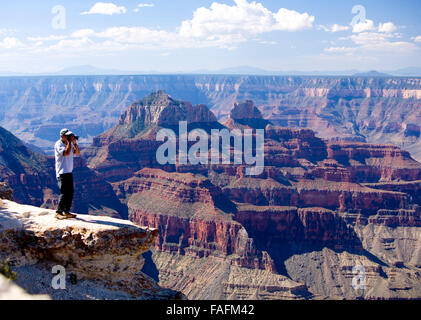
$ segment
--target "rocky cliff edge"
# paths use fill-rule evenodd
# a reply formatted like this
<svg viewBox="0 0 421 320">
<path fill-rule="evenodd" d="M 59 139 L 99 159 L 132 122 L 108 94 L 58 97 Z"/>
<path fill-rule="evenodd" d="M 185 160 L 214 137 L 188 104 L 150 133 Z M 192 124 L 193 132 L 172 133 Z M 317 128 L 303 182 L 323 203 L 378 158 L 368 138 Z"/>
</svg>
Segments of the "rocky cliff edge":
<svg viewBox="0 0 421 320">
<path fill-rule="evenodd" d="M 3 198 L 0 202 L 0 261 L 8 260 L 11 267 L 19 275 L 15 283 L 31 294 L 47 294 L 54 299 L 184 299 L 183 295 L 175 291 L 159 287 L 154 280 L 141 272 L 144 262 L 142 254 L 149 250 L 158 235 L 157 229 L 139 227 L 127 221 L 106 217 L 79 215 L 76 219 L 64 220 L 56 220 L 54 211 L 26 205 L 21 205 Z M 65 271 L 66 289 L 53 289 L 52 282 L 59 283 L 53 272 L 53 266 L 63 266 Z M 11 284 L 0 286 L 0 291 L 10 290 Z M 0 292 L 0 297 L 13 299 L 13 296 L 5 297 L 4 292 Z"/>
</svg>

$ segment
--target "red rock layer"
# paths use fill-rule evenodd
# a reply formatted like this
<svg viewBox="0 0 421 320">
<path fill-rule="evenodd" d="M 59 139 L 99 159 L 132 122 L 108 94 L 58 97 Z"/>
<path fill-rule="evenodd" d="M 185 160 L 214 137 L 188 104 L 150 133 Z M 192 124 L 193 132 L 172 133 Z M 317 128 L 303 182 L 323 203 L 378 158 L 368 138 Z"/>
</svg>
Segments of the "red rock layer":
<svg viewBox="0 0 421 320">
<path fill-rule="evenodd" d="M 417 193 L 419 189 L 413 182 L 420 180 L 421 164 L 413 160 L 408 153 L 389 145 L 377 145 L 355 142 L 328 142 L 317 137 L 313 131 L 305 129 L 296 130 L 268 125 L 265 129 L 264 166 L 263 172 L 257 176 L 246 176 L 246 165 L 224 165 L 220 164 L 200 165 L 172 165 L 161 167 L 155 163 L 156 146 L 152 134 L 139 132 L 135 139 L 113 140 L 109 145 L 91 150 L 90 165 L 113 183 L 113 188 L 121 201 L 127 203 L 129 218 L 136 223 L 158 228 L 160 235 L 155 244 L 157 252 L 173 253 L 177 256 L 211 257 L 243 267 L 283 272 L 285 268 L 318 290 L 324 286 L 322 276 L 313 276 L 322 271 L 314 261 L 308 262 L 314 266 L 313 275 L 309 275 L 302 264 L 293 265 L 289 270 L 288 263 L 297 264 L 301 258 L 319 250 L 329 255 L 325 249 L 333 250 L 334 260 L 341 251 L 345 256 L 350 253 L 358 257 L 363 257 L 363 245 L 369 240 L 360 232 L 370 233 L 370 229 L 379 225 L 391 227 L 415 227 L 420 225 L 420 211 L 417 207 Z M 247 116 L 247 112 L 254 112 L 251 103 L 238 104 L 246 110 L 235 110 L 238 117 L 225 124 L 237 128 L 253 127 L 256 115 Z M 380 278 L 381 268 L 376 266 L 375 271 Z"/>
<path fill-rule="evenodd" d="M 386 209 L 379 210 L 377 214 L 368 218 L 368 223 L 388 226 L 389 227 L 405 226 L 408 227 L 421 227 L 421 211 L 418 207 L 416 210 L 402 210 L 404 209 L 396 210 L 384 210 Z"/>
<path fill-rule="evenodd" d="M 290 207 L 268 206 L 250 206 L 244 205 L 239 207 L 238 211 L 235 215 L 235 220 L 244 225 L 247 230 L 252 230 L 249 235 L 258 236 L 264 236 L 275 241 L 284 241 L 288 240 L 301 241 L 317 241 L 323 243 L 341 243 L 352 238 L 350 231 L 337 213 L 327 209 L 321 208 L 302 208 Z"/>
<path fill-rule="evenodd" d="M 404 151 L 393 145 L 377 145 L 364 143 L 348 142 L 328 143 L 328 158 L 333 159 L 340 163 L 350 167 L 349 169 L 352 181 L 359 182 L 366 182 L 389 181 L 400 179 L 409 181 L 421 179 L 421 175 L 420 164 L 414 161 L 408 152 Z"/>
<path fill-rule="evenodd" d="M 403 192 L 411 196 L 413 201 L 417 204 L 421 206 L 421 181 L 419 180 L 417 181 L 398 181 L 392 182 L 392 181 L 380 183 L 369 183 L 364 185 L 371 188 L 384 190 L 391 191 L 396 191 Z"/>
<path fill-rule="evenodd" d="M 344 211 L 358 209 L 367 214 L 375 214 L 379 208 L 387 208 L 391 209 L 408 208 L 410 201 L 408 194 L 397 192 L 393 192 L 368 188 L 354 183 L 343 183 L 331 182 L 319 179 L 313 180 L 301 180 L 289 186 L 283 185 L 272 179 L 265 180 L 261 179 L 243 178 L 235 181 L 223 189 L 230 199 L 237 202 L 248 203 L 256 205 L 272 205 L 285 206 L 308 207 L 322 207 L 334 210 Z"/>
<path fill-rule="evenodd" d="M 135 177 L 117 185 L 118 192 L 135 192 L 128 201 L 129 219 L 138 224 L 159 228 L 159 235 L 155 244 L 156 248 L 162 251 L 204 257 L 211 255 L 223 257 L 234 254 L 240 256 L 231 263 L 240 266 L 246 266 L 264 269 L 273 270 L 273 264 L 266 254 L 258 252 L 241 224 L 233 220 L 227 211 L 236 209 L 234 204 L 224 197 L 220 188 L 215 186 L 207 179 L 188 174 L 170 173 L 154 169 L 142 169 Z"/>
</svg>

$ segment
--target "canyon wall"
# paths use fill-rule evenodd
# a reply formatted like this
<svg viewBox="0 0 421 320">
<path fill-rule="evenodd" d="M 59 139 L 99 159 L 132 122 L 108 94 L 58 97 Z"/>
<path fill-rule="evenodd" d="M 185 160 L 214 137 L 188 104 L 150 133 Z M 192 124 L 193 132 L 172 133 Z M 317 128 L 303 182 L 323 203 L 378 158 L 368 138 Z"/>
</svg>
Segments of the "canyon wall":
<svg viewBox="0 0 421 320">
<path fill-rule="evenodd" d="M 125 112 L 114 127 L 96 138 L 93 146 L 84 150 L 90 168 L 112 184 L 117 197 L 127 206 L 130 221 L 159 229 L 152 254 L 147 260 L 145 271 L 163 285 L 182 292 L 192 299 L 248 299 L 252 298 L 273 299 L 356 299 L 409 299 L 421 296 L 420 275 L 420 231 L 421 211 L 419 207 L 421 164 L 414 160 L 409 153 L 393 145 L 346 141 L 330 141 L 320 138 L 311 129 L 293 129 L 274 126 L 269 122 L 263 123 L 263 116 L 250 100 L 235 105 L 225 124 L 229 128 L 253 129 L 264 128 L 265 135 L 264 150 L 265 166 L 263 172 L 256 176 L 246 176 L 244 164 L 208 164 L 198 165 L 186 164 L 159 165 L 154 158 L 156 154 L 155 135 L 160 126 L 157 120 L 148 123 L 148 129 L 140 128 L 134 131 L 131 125 L 138 121 Z M 146 103 L 139 109 L 136 102 L 128 110 L 142 110 L 140 120 L 144 122 L 145 107 L 156 120 L 174 103 L 162 93 L 145 98 Z M 353 270 L 354 266 L 363 266 L 367 277 L 367 289 L 362 292 L 352 288 Z M 205 129 L 214 123 L 198 108 L 193 121 L 201 120 Z M 130 138 L 121 138 L 121 134 L 130 134 Z M 193 122 L 186 115 L 182 120 Z"/>
<path fill-rule="evenodd" d="M 156 169 L 142 169 L 135 177 L 116 184 L 118 196 L 128 197 L 129 219 L 139 224 L 156 227 L 159 231 L 146 272 L 162 285 L 182 292 L 192 299 L 340 299 L 344 298 L 387 299 L 412 299 L 421 295 L 420 276 L 419 269 L 421 264 L 420 245 L 421 209 L 378 210 L 374 216 L 348 209 L 344 213 L 320 207 L 267 206 L 236 202 L 229 203 L 226 199 L 221 199 L 221 190 L 200 175 L 169 173 Z M 353 270 L 354 266 L 364 266 L 368 289 L 362 292 L 352 288 Z M 319 191 L 314 191 L 318 198 L 324 197 Z"/>
<path fill-rule="evenodd" d="M 330 139 L 342 139 L 380 143 L 392 143 L 411 152 L 416 159 L 421 159 L 420 135 L 421 78 L 381 77 L 262 76 L 198 75 L 146 75 L 144 76 L 71 76 L 49 77 L 0 77 L 0 124 L 17 135 L 23 140 L 42 147 L 44 151 L 51 152 L 51 142 L 55 140 L 58 132 L 64 126 L 82 135 L 82 143 L 89 145 L 93 138 L 108 129 L 116 123 L 127 106 L 152 92 L 163 89 L 175 98 L 188 100 L 193 104 L 207 104 L 218 119 L 227 119 L 233 103 L 251 99 L 262 112 L 265 119 L 269 119 L 276 125 L 287 127 L 312 128 L 319 137 Z"/>
<path fill-rule="evenodd" d="M 192 299 L 357 299 L 413 299 L 421 297 L 420 189 L 421 165 L 407 152 L 394 145 L 365 143 L 362 139 L 330 140 L 322 138 L 311 129 L 278 127 L 275 118 L 264 119 L 265 109 L 250 100 L 236 103 L 223 124 L 215 122 L 215 117 L 203 104 L 180 101 L 161 90 L 129 105 L 110 129 L 94 138 L 92 145 L 84 149 L 77 166 L 80 188 L 83 192 L 78 200 L 89 207 L 108 208 L 106 203 L 92 203 L 93 199 L 109 199 L 123 208 L 133 223 L 156 229 L 159 233 L 153 241 L 153 251 L 144 256 L 143 272 L 154 279 L 162 286 L 181 292 Z M 175 121 L 187 121 L 189 128 L 216 128 L 263 129 L 265 134 L 264 149 L 265 166 L 258 176 L 246 176 L 246 164 L 176 164 L 160 165 L 156 159 L 156 151 L 160 144 L 155 138 L 161 128 L 173 128 Z M 390 82 L 386 79 L 350 81 L 329 79 L 260 77 L 259 85 L 271 85 L 265 81 L 275 81 L 283 90 L 283 94 L 295 94 L 292 85 L 335 86 L 327 91 L 301 92 L 299 97 L 306 94 L 318 99 L 322 94 L 334 99 L 344 87 L 357 85 L 376 86 L 380 84 L 391 90 L 397 90 L 400 85 L 413 89 L 419 83 L 403 79 Z M 367 288 L 361 292 L 352 288 L 353 269 L 363 265 L 367 278 Z M 345 89 L 342 93 L 350 97 L 368 94 L 363 91 Z M 231 88 L 214 87 L 210 84 L 199 88 L 217 93 Z M 48 163 L 52 158 L 38 156 L 38 163 Z M 18 154 L 31 154 L 17 143 Z M 396 94 L 399 99 L 417 100 L 404 94 Z M 19 163 L 19 157 L 14 157 L 14 163 Z"/>
</svg>

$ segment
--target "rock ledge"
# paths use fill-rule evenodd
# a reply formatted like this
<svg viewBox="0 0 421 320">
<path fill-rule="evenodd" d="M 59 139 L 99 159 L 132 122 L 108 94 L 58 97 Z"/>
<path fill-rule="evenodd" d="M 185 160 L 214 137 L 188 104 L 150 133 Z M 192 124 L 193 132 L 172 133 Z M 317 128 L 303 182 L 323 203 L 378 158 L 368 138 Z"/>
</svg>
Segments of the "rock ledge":
<svg viewBox="0 0 421 320">
<path fill-rule="evenodd" d="M 79 280 L 85 279 L 98 282 L 113 290 L 130 294 L 133 298 L 148 299 L 171 299 L 184 298 L 177 292 L 159 287 L 154 280 L 141 272 L 144 262 L 142 254 L 149 250 L 158 234 L 157 229 L 139 227 L 128 221 L 100 216 L 78 215 L 77 219 L 63 220 L 56 220 L 54 211 L 20 204 L 7 200 L 1 200 L 0 217 L 0 259 L 10 258 L 11 264 L 16 267 L 43 265 L 62 265 L 68 274 L 72 273 Z"/>
</svg>

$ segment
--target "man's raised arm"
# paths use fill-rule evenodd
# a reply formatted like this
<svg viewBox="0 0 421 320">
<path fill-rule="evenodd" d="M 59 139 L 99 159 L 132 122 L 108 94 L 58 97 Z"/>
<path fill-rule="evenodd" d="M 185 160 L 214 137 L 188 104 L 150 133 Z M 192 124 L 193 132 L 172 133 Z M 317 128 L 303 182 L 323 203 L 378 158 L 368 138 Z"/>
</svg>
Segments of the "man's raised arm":
<svg viewBox="0 0 421 320">
<path fill-rule="evenodd" d="M 71 144 L 69 140 L 70 139 L 66 139 L 66 148 L 63 154 L 63 156 L 69 156 L 71 152 Z"/>
<path fill-rule="evenodd" d="M 72 141 L 74 148 L 74 154 L 76 155 L 80 155 L 80 150 L 77 144 L 77 141 L 75 137 L 72 137 Z"/>
</svg>

